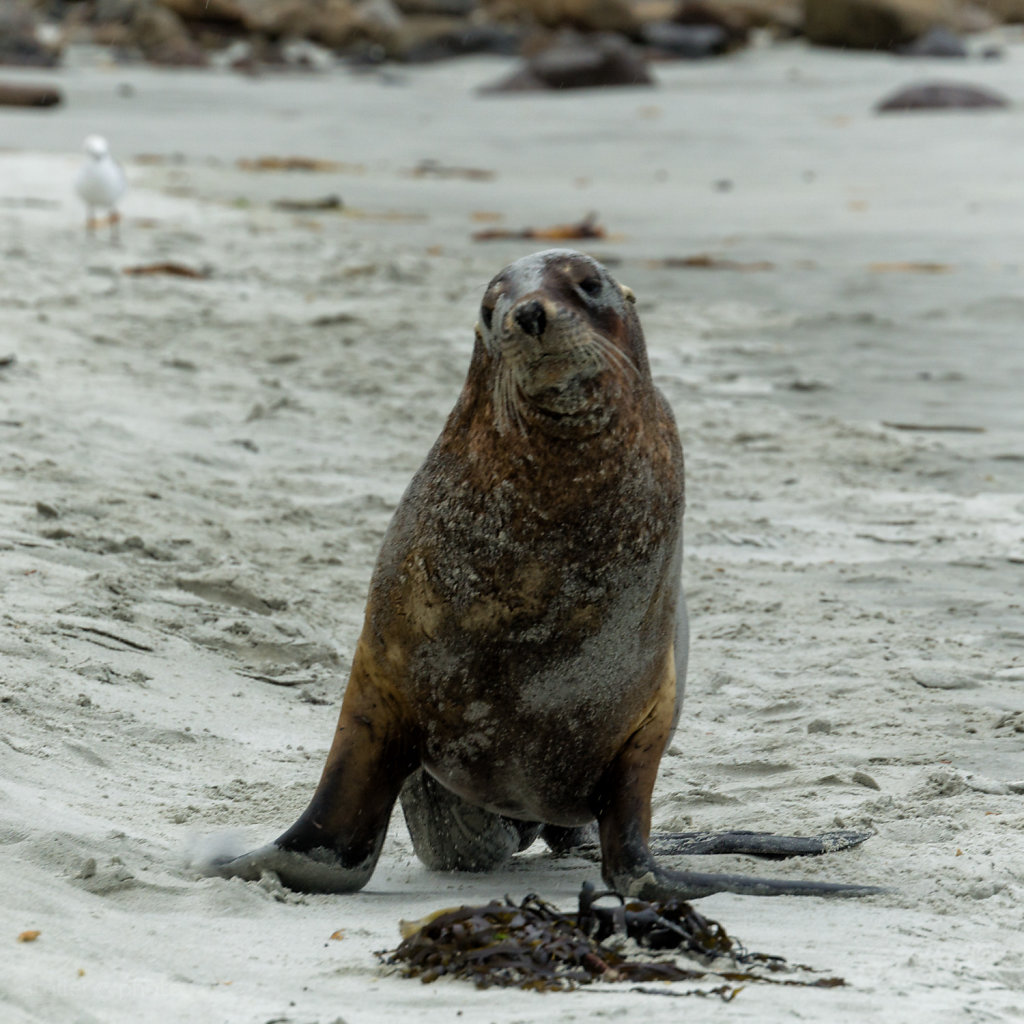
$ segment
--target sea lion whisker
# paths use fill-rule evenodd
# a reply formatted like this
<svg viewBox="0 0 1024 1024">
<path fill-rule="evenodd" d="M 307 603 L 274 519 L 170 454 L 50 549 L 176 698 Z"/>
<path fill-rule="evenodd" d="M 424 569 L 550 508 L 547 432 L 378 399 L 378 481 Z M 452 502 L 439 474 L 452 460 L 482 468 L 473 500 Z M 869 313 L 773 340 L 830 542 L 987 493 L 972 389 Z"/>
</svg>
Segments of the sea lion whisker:
<svg viewBox="0 0 1024 1024">
<path fill-rule="evenodd" d="M 506 375 L 504 371 L 499 370 L 495 375 L 492 390 L 492 404 L 496 427 L 499 433 L 507 433 L 509 428 L 509 418 L 505 385 Z"/>
<path fill-rule="evenodd" d="M 526 424 L 522 409 L 523 399 L 521 389 L 511 366 L 506 379 L 506 404 L 511 411 L 513 424 L 518 433 L 525 434 L 526 430 Z"/>
<path fill-rule="evenodd" d="M 509 433 L 514 429 L 521 434 L 525 432 L 525 423 L 521 408 L 521 393 L 515 377 L 515 369 L 511 363 L 505 362 L 499 368 L 495 376 L 493 404 L 495 411 L 496 426 L 500 434 Z"/>
<path fill-rule="evenodd" d="M 507 404 L 506 384 L 507 372 L 504 367 L 499 367 L 495 373 L 492 391 L 492 402 L 496 426 L 500 433 L 506 433 L 509 428 L 509 412 Z"/>
<path fill-rule="evenodd" d="M 613 341 L 606 336 L 595 332 L 590 336 L 589 340 L 608 368 L 619 367 L 634 377 L 638 375 L 637 367 L 631 358 Z"/>
</svg>

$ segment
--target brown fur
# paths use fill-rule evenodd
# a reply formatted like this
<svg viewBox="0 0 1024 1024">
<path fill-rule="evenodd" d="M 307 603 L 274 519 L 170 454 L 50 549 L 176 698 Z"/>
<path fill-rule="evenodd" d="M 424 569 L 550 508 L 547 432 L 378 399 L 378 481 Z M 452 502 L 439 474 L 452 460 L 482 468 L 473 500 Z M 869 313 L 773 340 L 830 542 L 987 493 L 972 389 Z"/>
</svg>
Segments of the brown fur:
<svg viewBox="0 0 1024 1024">
<path fill-rule="evenodd" d="M 570 847 L 598 823 L 605 880 L 620 891 L 651 898 L 688 897 L 727 888 L 738 892 L 823 891 L 823 882 L 796 889 L 740 877 L 671 872 L 656 865 L 649 850 L 650 800 L 658 766 L 679 714 L 686 669 L 687 627 L 681 588 L 683 456 L 671 411 L 653 384 L 632 294 L 589 257 L 557 249 L 522 259 L 495 277 L 485 294 L 467 381 L 443 431 L 409 486 L 389 526 L 370 587 L 365 620 L 334 738 L 319 785 L 307 810 L 274 844 L 215 867 L 220 874 L 254 877 L 271 868 L 296 889 L 355 890 L 369 880 L 399 793 L 417 852 L 433 867 L 496 867 L 540 833 L 556 848 Z"/>
</svg>

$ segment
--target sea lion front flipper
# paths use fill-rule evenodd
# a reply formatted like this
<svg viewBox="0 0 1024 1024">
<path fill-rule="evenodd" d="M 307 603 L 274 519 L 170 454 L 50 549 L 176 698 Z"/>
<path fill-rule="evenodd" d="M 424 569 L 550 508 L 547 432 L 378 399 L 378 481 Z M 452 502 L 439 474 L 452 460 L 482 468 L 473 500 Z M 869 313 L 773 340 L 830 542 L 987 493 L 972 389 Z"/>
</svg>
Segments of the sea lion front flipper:
<svg viewBox="0 0 1024 1024">
<path fill-rule="evenodd" d="M 603 776 L 597 789 L 594 808 L 599 824 L 603 879 L 609 887 L 625 896 L 647 900 L 692 899 L 720 892 L 765 896 L 780 895 L 862 896 L 886 891 L 873 886 L 781 879 L 764 879 L 748 876 L 670 870 L 659 865 L 649 848 L 650 802 L 660 758 L 671 731 L 674 710 L 675 670 L 670 653 L 658 698 L 636 730 L 629 738 Z"/>
<path fill-rule="evenodd" d="M 308 806 L 292 826 L 273 843 L 226 862 L 215 862 L 206 866 L 206 873 L 254 880 L 267 871 L 275 872 L 286 887 L 307 892 L 350 892 L 360 889 L 369 879 L 378 858 L 393 807 L 403 783 L 418 764 L 414 734 L 384 670 L 379 669 L 361 642 L 357 650 L 333 742 L 318 786 Z"/>
</svg>

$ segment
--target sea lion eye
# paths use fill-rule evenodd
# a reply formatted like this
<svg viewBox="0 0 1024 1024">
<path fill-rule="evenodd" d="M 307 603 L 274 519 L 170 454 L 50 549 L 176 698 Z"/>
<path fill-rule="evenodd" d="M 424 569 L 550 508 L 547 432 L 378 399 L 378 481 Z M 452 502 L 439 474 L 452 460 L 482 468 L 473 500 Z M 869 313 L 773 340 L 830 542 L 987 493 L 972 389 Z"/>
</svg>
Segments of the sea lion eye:
<svg viewBox="0 0 1024 1024">
<path fill-rule="evenodd" d="M 480 312 L 481 319 L 484 325 L 485 329 L 490 330 L 492 323 L 494 307 L 486 304 L 482 304 Z"/>
<path fill-rule="evenodd" d="M 593 297 L 597 296 L 602 291 L 603 285 L 601 279 L 596 276 L 587 276 L 578 283 L 577 287 L 587 295 Z"/>
</svg>

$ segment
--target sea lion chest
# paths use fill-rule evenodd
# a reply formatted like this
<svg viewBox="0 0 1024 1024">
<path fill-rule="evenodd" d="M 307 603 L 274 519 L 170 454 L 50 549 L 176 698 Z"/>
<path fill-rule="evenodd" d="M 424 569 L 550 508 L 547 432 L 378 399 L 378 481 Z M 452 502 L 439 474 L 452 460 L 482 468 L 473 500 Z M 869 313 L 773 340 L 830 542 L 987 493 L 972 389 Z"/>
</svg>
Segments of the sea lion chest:
<svg viewBox="0 0 1024 1024">
<path fill-rule="evenodd" d="M 657 464 L 642 444 L 612 446 L 604 457 L 578 460 L 570 447 L 558 459 L 484 459 L 484 473 L 471 452 L 453 451 L 443 436 L 405 495 L 386 538 L 370 598 L 374 632 L 389 639 L 389 659 L 401 658 L 401 692 L 421 738 L 423 763 L 443 784 L 471 801 L 512 816 L 569 824 L 589 818 L 588 799 L 598 778 L 651 702 L 672 634 L 679 573 L 681 477 Z"/>
</svg>

